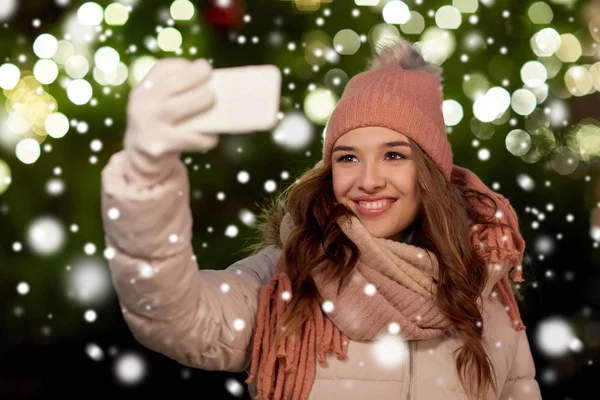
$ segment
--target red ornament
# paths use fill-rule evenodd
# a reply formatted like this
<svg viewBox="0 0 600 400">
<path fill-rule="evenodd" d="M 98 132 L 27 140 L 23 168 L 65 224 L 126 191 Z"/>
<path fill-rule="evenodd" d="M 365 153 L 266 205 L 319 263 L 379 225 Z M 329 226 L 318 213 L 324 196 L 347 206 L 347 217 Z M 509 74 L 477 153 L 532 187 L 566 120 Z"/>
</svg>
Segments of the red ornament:
<svg viewBox="0 0 600 400">
<path fill-rule="evenodd" d="M 219 33 L 227 33 L 240 30 L 243 26 L 244 22 L 243 19 L 246 9 L 246 5 L 243 0 L 212 0 L 210 4 L 204 12 L 205 19 Z"/>
</svg>

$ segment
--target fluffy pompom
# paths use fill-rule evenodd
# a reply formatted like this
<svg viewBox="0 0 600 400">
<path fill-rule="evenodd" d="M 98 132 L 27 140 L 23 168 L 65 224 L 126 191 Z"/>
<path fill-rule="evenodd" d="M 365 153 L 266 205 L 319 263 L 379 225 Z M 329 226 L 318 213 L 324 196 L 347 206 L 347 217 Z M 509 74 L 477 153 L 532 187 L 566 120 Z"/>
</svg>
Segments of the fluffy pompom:
<svg viewBox="0 0 600 400">
<path fill-rule="evenodd" d="M 438 66 L 432 64 L 426 61 L 415 47 L 408 41 L 404 39 L 399 39 L 398 41 L 390 42 L 385 42 L 377 48 L 376 55 L 368 61 L 367 70 L 373 70 L 390 65 L 398 65 L 407 70 L 420 70 L 428 73 L 441 80 L 442 78 L 442 69 Z"/>
</svg>

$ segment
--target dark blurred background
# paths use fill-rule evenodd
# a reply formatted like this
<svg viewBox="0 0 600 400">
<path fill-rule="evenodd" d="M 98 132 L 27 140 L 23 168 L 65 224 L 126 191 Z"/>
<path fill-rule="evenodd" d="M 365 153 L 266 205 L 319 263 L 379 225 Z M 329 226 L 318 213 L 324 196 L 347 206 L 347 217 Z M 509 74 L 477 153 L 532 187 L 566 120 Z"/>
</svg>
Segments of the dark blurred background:
<svg viewBox="0 0 600 400">
<path fill-rule="evenodd" d="M 597 246 L 600 239 L 599 129 L 600 52 L 600 1 L 440 0 L 225 0 L 209 1 L 131 0 L 87 2 L 76 0 L 0 0 L 0 149 L 0 398 L 35 398 L 70 395 L 125 397 L 167 393 L 219 399 L 248 398 L 243 374 L 203 371 L 183 366 L 138 344 L 124 323 L 107 268 L 100 205 L 100 172 L 112 154 L 121 149 L 128 92 L 158 59 L 172 56 L 211 59 L 215 68 L 259 64 L 276 64 L 283 72 L 280 124 L 271 132 L 223 136 L 217 148 L 205 154 L 183 154 L 190 171 L 191 203 L 195 219 L 193 245 L 201 268 L 221 269 L 248 255 L 240 249 L 256 240 L 253 229 L 262 205 L 320 159 L 323 127 L 349 78 L 361 71 L 378 44 L 399 36 L 414 42 L 428 60 L 444 67 L 444 114 L 456 164 L 474 170 L 488 186 L 508 197 L 518 214 L 525 242 L 524 283 L 514 286 L 524 301 L 521 307 L 544 399 L 596 399 L 600 342 L 600 278 Z"/>
</svg>

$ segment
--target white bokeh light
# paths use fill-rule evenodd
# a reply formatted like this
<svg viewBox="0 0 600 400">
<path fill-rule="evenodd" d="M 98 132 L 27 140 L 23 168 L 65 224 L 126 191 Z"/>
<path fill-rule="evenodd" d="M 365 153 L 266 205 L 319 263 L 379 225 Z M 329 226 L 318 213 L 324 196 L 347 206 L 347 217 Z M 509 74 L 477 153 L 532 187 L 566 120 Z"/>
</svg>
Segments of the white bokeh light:
<svg viewBox="0 0 600 400">
<path fill-rule="evenodd" d="M 285 115 L 273 132 L 273 137 L 274 141 L 283 147 L 292 150 L 302 149 L 309 144 L 313 137 L 314 129 L 314 125 L 307 119 L 303 113 L 297 112 L 292 112 Z"/>
<path fill-rule="evenodd" d="M 69 292 L 78 303 L 88 305 L 92 304 L 96 305 L 105 300 L 111 292 L 112 287 L 110 277 L 108 271 L 100 260 L 90 257 L 86 257 L 76 261 L 72 269 L 67 275 L 66 285 Z"/>
<path fill-rule="evenodd" d="M 83 105 L 89 102 L 93 95 L 93 91 L 92 87 L 90 83 L 83 79 L 75 79 L 70 82 L 67 87 L 67 95 L 70 101 L 77 105 Z"/>
<path fill-rule="evenodd" d="M 97 317 L 97 313 L 93 310 L 87 310 L 84 314 L 84 319 L 88 322 L 92 322 L 96 321 Z"/>
<path fill-rule="evenodd" d="M 554 357 L 559 357 L 568 353 L 570 345 L 575 337 L 574 332 L 568 321 L 560 317 L 553 317 L 540 322 L 536 331 L 536 342 L 541 351 L 543 351 L 547 356 Z"/>
<path fill-rule="evenodd" d="M 45 33 L 37 37 L 33 44 L 33 51 L 37 57 L 42 58 L 48 59 L 53 57 L 58 49 L 58 42 L 56 38 L 52 35 Z"/>
<path fill-rule="evenodd" d="M 17 292 L 22 295 L 29 293 L 30 287 L 28 283 L 24 282 L 20 282 L 17 286 Z"/>
<path fill-rule="evenodd" d="M 101 361 L 104 357 L 104 353 L 102 349 L 97 345 L 93 343 L 89 343 L 91 344 L 86 345 L 85 350 L 86 353 L 92 360 L 97 361 Z"/>
<path fill-rule="evenodd" d="M 444 100 L 442 108 L 443 110 L 443 116 L 445 123 L 445 125 L 450 126 L 454 126 L 458 124 L 462 119 L 464 115 L 462 105 L 455 100 L 450 99 L 448 100 Z"/>
<path fill-rule="evenodd" d="M 47 116 L 44 125 L 46 131 L 48 135 L 56 139 L 64 137 L 67 133 L 70 127 L 70 124 L 68 119 L 64 114 L 59 112 L 55 112 Z"/>
<path fill-rule="evenodd" d="M 18 159 L 25 164 L 32 164 L 36 162 L 39 158 L 41 154 L 40 144 L 33 138 L 26 138 L 20 140 L 16 145 L 15 149 L 15 153 Z"/>
<path fill-rule="evenodd" d="M 33 73 L 36 79 L 42 84 L 50 84 L 54 82 L 57 78 L 59 73 L 58 65 L 52 60 L 46 59 L 41 59 L 36 62 L 33 69 Z"/>
<path fill-rule="evenodd" d="M 232 395 L 236 397 L 241 397 L 244 392 L 244 389 L 242 385 L 236 380 L 232 378 L 230 378 L 226 380 L 225 385 L 227 391 Z"/>
<path fill-rule="evenodd" d="M 513 94 L 511 98 L 511 104 L 513 109 L 517 114 L 525 116 L 531 114 L 537 105 L 537 100 L 534 94 L 530 90 L 526 89 L 517 89 Z"/>
<path fill-rule="evenodd" d="M 61 221 L 57 218 L 53 216 L 43 216 L 35 219 L 27 228 L 27 236 L 26 241 L 33 252 L 39 255 L 53 255 L 62 249 L 65 243 L 65 229 Z"/>
<path fill-rule="evenodd" d="M 250 177 L 249 173 L 246 171 L 240 171 L 237 175 L 237 181 L 243 184 L 247 183 L 249 181 Z"/>
<path fill-rule="evenodd" d="M 21 73 L 20 69 L 16 65 L 9 63 L 5 63 L 0 66 L 0 88 L 7 90 L 11 90 L 15 88 L 19 81 Z"/>
<path fill-rule="evenodd" d="M 116 70 L 119 64 L 120 60 L 120 56 L 118 52 L 113 48 L 108 46 L 100 47 L 95 53 L 94 58 L 95 65 L 103 72 L 108 73 Z"/>
<path fill-rule="evenodd" d="M 138 355 L 133 353 L 126 353 L 116 359 L 114 367 L 114 372 L 118 381 L 123 384 L 128 385 L 135 385 L 141 382 L 146 377 L 146 364 L 142 358 Z"/>
<path fill-rule="evenodd" d="M 403 24 L 407 22 L 410 18 L 410 10 L 408 6 L 402 1 L 398 0 L 391 0 L 386 3 L 382 10 L 382 16 L 385 22 L 389 24 Z"/>
<path fill-rule="evenodd" d="M 517 183 L 523 190 L 528 191 L 533 191 L 535 187 L 535 183 L 531 177 L 525 174 L 519 174 L 517 177 Z"/>
<path fill-rule="evenodd" d="M 239 232 L 239 229 L 234 225 L 228 225 L 225 232 L 225 236 L 230 237 L 232 238 L 237 236 Z"/>
<path fill-rule="evenodd" d="M 79 21 L 82 25 L 89 26 L 96 26 L 101 24 L 103 20 L 104 16 L 104 11 L 102 7 L 98 4 L 93 2 L 86 2 L 80 6 L 77 12 L 77 17 Z"/>
<path fill-rule="evenodd" d="M 0 21 L 5 21 L 11 18 L 14 14 L 17 8 L 18 3 L 17 0 L 1 0 L 0 3 Z"/>
</svg>

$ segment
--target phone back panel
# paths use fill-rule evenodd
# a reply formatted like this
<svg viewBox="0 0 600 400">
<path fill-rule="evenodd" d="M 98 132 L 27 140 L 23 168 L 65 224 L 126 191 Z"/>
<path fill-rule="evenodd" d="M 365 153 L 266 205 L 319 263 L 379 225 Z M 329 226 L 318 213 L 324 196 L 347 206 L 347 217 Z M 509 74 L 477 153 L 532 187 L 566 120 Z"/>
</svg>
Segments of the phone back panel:
<svg viewBox="0 0 600 400">
<path fill-rule="evenodd" d="M 213 91 L 216 97 L 214 106 L 203 113 L 184 121 L 180 125 L 180 129 L 203 133 L 233 134 L 272 130 L 278 122 L 277 115 L 279 111 L 282 79 L 280 70 L 274 65 L 253 65 L 240 67 L 222 68 L 213 69 L 210 80 L 206 83 Z"/>
</svg>

